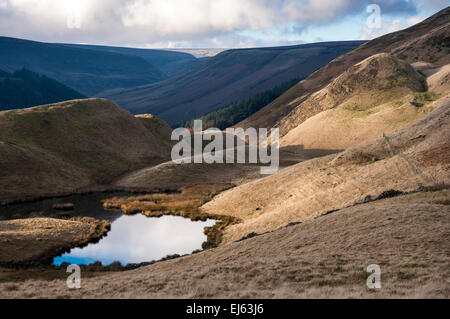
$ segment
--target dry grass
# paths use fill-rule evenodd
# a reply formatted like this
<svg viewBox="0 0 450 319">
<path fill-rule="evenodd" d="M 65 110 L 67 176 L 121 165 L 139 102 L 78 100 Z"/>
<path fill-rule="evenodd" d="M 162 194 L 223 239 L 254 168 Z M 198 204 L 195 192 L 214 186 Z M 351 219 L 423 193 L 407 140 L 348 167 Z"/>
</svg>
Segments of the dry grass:
<svg viewBox="0 0 450 319">
<path fill-rule="evenodd" d="M 391 189 L 407 192 L 419 189 L 423 186 L 450 185 L 448 145 L 450 138 L 450 101 L 448 100 L 426 117 L 406 129 L 378 139 L 348 149 L 341 153 L 307 161 L 280 170 L 277 174 L 247 183 L 222 193 L 201 207 L 204 211 L 219 214 L 226 214 L 241 219 L 241 223 L 229 227 L 225 230 L 223 243 L 234 241 L 252 232 L 261 233 L 274 230 L 290 222 L 305 221 L 329 211 L 342 208 L 365 200 L 366 196 L 376 197 L 385 191 Z"/>
<path fill-rule="evenodd" d="M 99 221 L 92 218 L 82 217 L 67 220 L 48 218 L 36 218 L 20 219 L 5 221 L 0 221 L 0 263 L 21 265 L 32 264 L 44 264 L 50 262 L 53 257 L 66 251 L 74 247 L 82 246 L 92 241 L 96 241 L 106 234 L 110 227 L 109 221 Z"/>
<path fill-rule="evenodd" d="M 161 140 L 162 136 L 154 127 L 147 128 L 145 121 L 133 116 L 113 103 L 103 99 L 88 99 L 63 102 L 26 109 L 0 112 L 0 167 L 4 168 L 0 181 L 0 200 L 9 200 L 72 192 L 80 188 L 108 184 L 117 177 L 132 170 L 163 162 L 169 158 L 170 150 L 167 142 Z"/>
<path fill-rule="evenodd" d="M 14 283 L 15 288 L 6 290 L 10 283 L 0 283 L 0 297 L 45 297 L 56 298 L 60 296 L 78 298 L 94 297 L 109 298 L 297 298 L 306 297 L 339 298 L 361 297 L 372 298 L 418 298 L 429 297 L 449 298 L 450 254 L 448 243 L 450 237 L 449 180 L 448 144 L 450 133 L 450 106 L 444 104 L 423 119 L 403 131 L 349 149 L 338 154 L 307 161 L 284 169 L 272 176 L 253 180 L 219 194 L 198 211 L 198 205 L 212 198 L 214 194 L 226 188 L 226 184 L 185 186 L 180 193 L 148 195 L 114 199 L 105 205 L 126 208 L 130 213 L 147 212 L 151 216 L 166 213 L 209 214 L 231 216 L 242 221 L 226 227 L 220 247 L 180 258 L 165 261 L 131 271 L 105 274 L 99 277 L 82 279 L 82 291 L 68 290 L 64 280 L 45 281 L 35 280 Z M 382 289 L 373 291 L 366 287 L 366 266 L 374 263 L 380 265 L 382 270 Z M 393 193 L 398 196 L 364 203 L 368 196 L 375 198 L 384 192 L 384 197 Z M 396 192 L 385 193 L 389 188 L 404 192 L 416 190 L 421 192 L 407 195 Z M 167 169 L 177 171 L 179 166 L 168 165 Z M 303 222 L 286 228 L 289 222 Z M 28 294 L 31 290 L 40 292 L 32 296 Z M 236 242 L 244 236 L 249 239 Z M 366 160 L 373 156 L 379 160 Z"/>
<path fill-rule="evenodd" d="M 403 129 L 426 115 L 443 102 L 443 100 L 431 103 L 440 97 L 432 92 L 425 92 L 426 87 L 424 77 L 414 70 L 413 66 L 386 54 L 377 54 L 350 68 L 321 90 L 313 94 L 280 123 L 280 131 L 283 136 L 280 146 L 302 145 L 307 149 L 334 149 L 341 150 L 382 136 L 383 133 L 388 134 L 398 130 Z M 450 99 L 450 94 L 443 99 Z"/>
<path fill-rule="evenodd" d="M 450 23 L 448 19 L 449 8 L 446 8 L 429 19 L 410 28 L 382 36 L 367 43 L 337 58 L 296 85 L 270 104 L 235 126 L 238 127 L 267 127 L 280 126 L 287 127 L 280 133 L 283 135 L 306 119 L 316 114 L 305 108 L 305 117 L 300 121 L 291 122 L 292 112 L 302 112 L 303 103 L 308 97 L 322 89 L 338 76 L 356 64 L 375 54 L 386 52 L 409 63 L 422 62 L 432 63 L 436 67 L 440 67 L 450 63 L 450 57 L 445 41 Z M 439 93 L 447 93 L 449 86 L 448 76 L 445 85 L 441 87 L 442 78 L 439 74 L 428 85 L 434 90 L 440 86 Z"/>
<path fill-rule="evenodd" d="M 34 297 L 55 298 L 62 295 L 72 298 L 312 298 L 449 298 L 450 254 L 448 243 L 450 232 L 450 207 L 437 203 L 443 198 L 448 196 L 448 191 L 435 192 L 426 192 L 386 199 L 341 210 L 331 214 L 290 227 L 286 227 L 249 239 L 184 257 L 121 273 L 110 273 L 94 278 L 82 278 L 82 290 L 68 290 L 64 280 L 15 282 L 13 291 L 5 291 L 11 283 L 0 283 L 0 297 L 14 298 L 23 297 L 31 291 L 40 291 Z M 382 273 L 382 290 L 371 290 L 366 287 L 366 280 L 369 274 L 365 270 L 368 265 L 374 263 L 380 265 Z"/>
<path fill-rule="evenodd" d="M 441 105 L 450 99 L 450 94 L 438 100 L 420 108 L 417 108 L 410 104 L 413 98 L 412 94 L 408 93 L 399 102 L 401 105 L 391 102 L 383 103 L 367 109 L 355 110 L 353 104 L 345 104 L 331 110 L 324 111 L 310 118 L 292 130 L 285 136 L 281 139 L 280 144 L 283 147 L 302 145 L 306 149 L 329 149 L 342 150 L 380 137 L 384 134 L 390 134 L 406 128 L 413 123 L 422 118 Z"/>
<path fill-rule="evenodd" d="M 211 182 L 219 184 L 223 183 L 237 185 L 244 183 L 250 180 L 260 178 L 260 169 L 257 165 L 235 164 L 176 164 L 171 161 L 154 166 L 142 169 L 124 176 L 115 183 L 115 186 L 127 188 L 157 189 L 170 190 L 177 190 L 181 187 L 187 187 L 205 184 L 211 184 Z"/>
<path fill-rule="evenodd" d="M 223 230 L 230 225 L 238 223 L 238 219 L 231 216 L 203 212 L 199 208 L 205 203 L 209 201 L 220 192 L 230 188 L 232 184 L 203 184 L 189 187 L 182 187 L 179 192 L 167 194 L 154 194 L 126 197 L 115 197 L 103 201 L 103 205 L 105 209 L 121 209 L 124 214 L 131 215 L 141 213 L 148 217 L 160 217 L 164 215 L 181 216 L 195 221 L 200 220 L 215 219 L 219 221 L 214 226 L 205 228 L 205 233 L 207 236 L 207 241 L 201 246 L 205 249 L 216 247 L 221 243 Z"/>
</svg>

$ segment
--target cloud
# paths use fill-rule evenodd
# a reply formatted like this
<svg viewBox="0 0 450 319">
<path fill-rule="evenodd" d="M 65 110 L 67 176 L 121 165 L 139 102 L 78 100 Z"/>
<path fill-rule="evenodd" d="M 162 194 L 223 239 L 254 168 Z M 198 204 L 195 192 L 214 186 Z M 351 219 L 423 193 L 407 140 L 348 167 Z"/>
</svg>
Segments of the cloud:
<svg viewBox="0 0 450 319">
<path fill-rule="evenodd" d="M 408 15 L 404 18 L 388 20 L 382 17 L 391 16 L 397 11 L 403 13 L 401 6 L 393 0 L 387 1 L 380 2 L 382 23 L 380 28 L 370 28 L 366 26 L 363 26 L 359 40 L 370 40 L 388 33 L 395 32 L 407 28 L 420 22 L 426 19 L 427 15 L 431 15 L 447 6 L 449 2 L 448 0 L 413 0 L 406 6 L 409 10 L 410 15 Z M 418 13 L 420 12 L 426 13 L 426 15 L 411 15 L 414 13 Z"/>
<path fill-rule="evenodd" d="M 370 40 L 386 34 L 398 31 L 409 27 L 422 21 L 427 17 L 419 16 L 413 16 L 404 20 L 396 19 L 389 21 L 381 21 L 381 28 L 370 28 L 366 26 L 363 27 L 361 33 L 360 40 Z"/>
<path fill-rule="evenodd" d="M 353 0 L 178 0 L 0 0 L 0 29 L 9 36 L 21 37 L 45 41 L 90 43 L 144 46 L 154 43 L 183 43 L 196 45 L 207 42 L 214 46 L 256 42 L 263 40 L 238 35 L 244 31 L 262 31 L 289 27 L 291 33 L 298 35 L 315 26 L 328 25 L 356 14 L 365 14 L 365 7 L 370 3 L 379 3 L 384 14 L 416 15 L 418 6 L 431 6 L 423 0 L 386 0 L 382 1 L 372 0 L 365 1 Z M 434 7 L 442 6 L 441 0 L 431 0 Z"/>
<path fill-rule="evenodd" d="M 366 26 L 363 27 L 362 30 L 359 40 L 370 40 L 376 38 L 385 34 L 394 32 L 405 28 L 405 27 L 404 23 L 400 20 L 399 19 L 395 19 L 394 21 L 388 22 L 383 21 L 380 28 L 370 28 Z"/>
<path fill-rule="evenodd" d="M 448 6 L 449 6 L 449 0 L 412 0 L 412 1 L 419 10 L 429 11 L 432 13 L 434 13 Z"/>
</svg>

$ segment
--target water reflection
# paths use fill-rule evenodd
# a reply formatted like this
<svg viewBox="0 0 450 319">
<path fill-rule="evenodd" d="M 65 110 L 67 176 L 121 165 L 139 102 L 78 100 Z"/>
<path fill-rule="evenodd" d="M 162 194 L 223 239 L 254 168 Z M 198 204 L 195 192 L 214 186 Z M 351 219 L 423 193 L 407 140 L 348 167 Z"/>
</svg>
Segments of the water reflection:
<svg viewBox="0 0 450 319">
<path fill-rule="evenodd" d="M 89 245 L 83 248 L 74 248 L 70 252 L 58 257 L 54 258 L 54 264 L 59 265 L 63 262 L 67 262 L 77 264 L 89 264 L 97 261 L 101 261 L 103 265 L 108 265 L 115 261 L 119 261 L 123 265 L 130 263 L 137 263 L 161 259 L 167 255 L 178 254 L 182 255 L 192 252 L 197 249 L 201 249 L 201 245 L 206 239 L 204 232 L 204 227 L 214 225 L 215 220 L 207 220 L 206 222 L 196 221 L 194 222 L 187 218 L 172 216 L 165 216 L 158 218 L 149 218 L 139 214 L 134 216 L 121 216 L 112 223 L 111 229 L 106 237 L 102 239 L 97 243 Z"/>
</svg>

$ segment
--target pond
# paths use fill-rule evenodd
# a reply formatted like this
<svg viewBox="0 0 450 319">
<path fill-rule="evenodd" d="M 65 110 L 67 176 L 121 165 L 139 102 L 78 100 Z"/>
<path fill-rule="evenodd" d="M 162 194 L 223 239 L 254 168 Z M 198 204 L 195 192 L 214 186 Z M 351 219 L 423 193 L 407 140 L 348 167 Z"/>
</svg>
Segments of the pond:
<svg viewBox="0 0 450 319">
<path fill-rule="evenodd" d="M 176 254 L 180 255 L 189 254 L 196 250 L 201 249 L 202 244 L 206 239 L 204 232 L 204 227 L 215 225 L 216 220 L 198 221 L 192 221 L 186 218 L 175 216 L 164 216 L 157 218 L 151 218 L 138 214 L 139 215 L 129 216 L 123 215 L 113 221 L 111 225 L 111 229 L 106 236 L 97 243 L 92 243 L 82 248 L 74 248 L 70 252 L 54 258 L 53 264 L 58 265 L 64 262 L 87 265 L 99 261 L 105 266 L 117 261 L 124 266 L 129 263 L 136 263 L 147 262 L 161 259 L 167 256 Z"/>
</svg>

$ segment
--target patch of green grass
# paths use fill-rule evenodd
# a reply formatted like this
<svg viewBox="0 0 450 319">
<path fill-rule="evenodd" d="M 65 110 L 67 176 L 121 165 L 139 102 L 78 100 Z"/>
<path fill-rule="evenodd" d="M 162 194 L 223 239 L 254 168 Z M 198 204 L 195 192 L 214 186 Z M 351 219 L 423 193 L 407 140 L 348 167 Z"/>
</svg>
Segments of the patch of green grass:
<svg viewBox="0 0 450 319">
<path fill-rule="evenodd" d="M 429 103 L 436 100 L 438 97 L 438 95 L 432 92 L 415 92 L 414 95 L 414 99 L 410 103 L 416 107 L 420 108 Z"/>
<path fill-rule="evenodd" d="M 374 112 L 371 106 L 361 105 L 354 104 L 352 105 L 348 105 L 343 107 L 343 109 L 349 112 L 351 112 L 351 116 L 354 117 L 363 117 L 368 116 L 374 113 Z"/>
<path fill-rule="evenodd" d="M 414 80 L 411 76 L 405 75 L 401 75 L 392 81 L 392 85 L 395 87 L 402 87 L 407 86 L 414 82 Z"/>
</svg>

